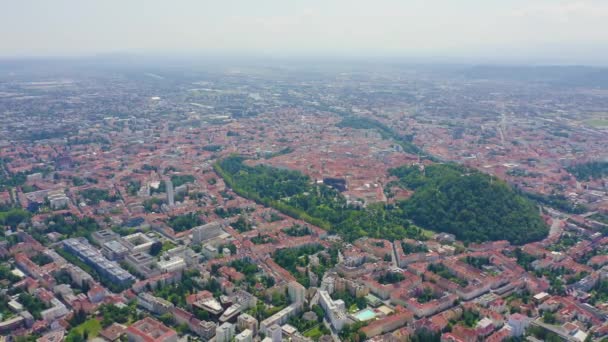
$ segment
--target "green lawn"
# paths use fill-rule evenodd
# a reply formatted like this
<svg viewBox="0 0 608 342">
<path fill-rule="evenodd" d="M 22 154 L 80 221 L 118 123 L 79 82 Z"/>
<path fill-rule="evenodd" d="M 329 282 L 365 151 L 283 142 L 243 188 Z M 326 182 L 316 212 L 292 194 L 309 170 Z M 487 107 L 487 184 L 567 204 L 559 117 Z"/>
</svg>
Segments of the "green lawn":
<svg viewBox="0 0 608 342">
<path fill-rule="evenodd" d="M 162 253 L 176 247 L 176 245 L 170 241 L 167 240 L 163 242 L 161 252 Z"/>
<path fill-rule="evenodd" d="M 434 231 L 426 229 L 423 228 L 415 225 L 412 225 L 415 227 L 421 230 L 423 236 L 427 238 L 427 239 L 431 239 L 436 234 Z"/>
<path fill-rule="evenodd" d="M 320 325 L 318 325 L 306 331 L 302 334 L 306 337 L 308 337 L 316 341 L 317 340 L 324 334 L 321 330 L 320 327 Z"/>
<path fill-rule="evenodd" d="M 88 320 L 74 328 L 74 330 L 78 332 L 81 336 L 86 330 L 88 333 L 88 337 L 91 338 L 98 336 L 99 332 L 103 329 L 102 328 L 100 321 L 94 318 Z"/>
</svg>

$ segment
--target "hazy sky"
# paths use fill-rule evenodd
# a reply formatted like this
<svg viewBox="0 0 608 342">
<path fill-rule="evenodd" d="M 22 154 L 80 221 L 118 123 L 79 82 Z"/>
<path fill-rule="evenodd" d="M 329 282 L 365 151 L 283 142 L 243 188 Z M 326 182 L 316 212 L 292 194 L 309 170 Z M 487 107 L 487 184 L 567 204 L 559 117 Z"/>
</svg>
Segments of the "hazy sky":
<svg viewBox="0 0 608 342">
<path fill-rule="evenodd" d="M 391 56 L 480 58 L 514 60 L 538 60 L 571 63 L 600 63 L 608 60 L 608 0 L 213 0 L 0 0 L 0 56 L 88 55 L 101 53 L 142 52 L 188 54 L 235 54 L 281 56 Z"/>
</svg>

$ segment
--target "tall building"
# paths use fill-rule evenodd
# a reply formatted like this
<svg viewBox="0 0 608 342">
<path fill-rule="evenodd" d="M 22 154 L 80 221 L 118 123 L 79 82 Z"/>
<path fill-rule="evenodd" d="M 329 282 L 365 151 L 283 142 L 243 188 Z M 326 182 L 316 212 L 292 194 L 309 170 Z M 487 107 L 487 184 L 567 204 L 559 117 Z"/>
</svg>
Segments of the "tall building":
<svg viewBox="0 0 608 342">
<path fill-rule="evenodd" d="M 512 336 L 516 336 L 517 337 L 522 336 L 527 328 L 530 324 L 531 320 L 526 316 L 517 313 L 510 315 L 508 319 L 508 325 L 511 327 L 512 331 Z"/>
<path fill-rule="evenodd" d="M 282 342 L 282 331 L 281 326 L 277 325 L 279 324 L 275 324 L 267 328 L 267 336 L 271 338 L 272 342 Z"/>
<path fill-rule="evenodd" d="M 253 335 L 257 334 L 258 327 L 258 323 L 257 319 L 250 315 L 245 313 L 242 313 L 237 319 L 237 326 L 240 331 L 242 331 L 247 329 L 252 331 Z"/>
<path fill-rule="evenodd" d="M 293 281 L 288 284 L 288 293 L 290 298 L 293 303 L 303 303 L 305 299 L 306 291 L 305 287 L 299 283 L 295 281 Z"/>
<path fill-rule="evenodd" d="M 208 223 L 204 225 L 198 226 L 192 229 L 192 236 L 193 243 L 200 243 L 203 241 L 214 238 L 222 234 L 223 232 L 222 227 L 223 229 L 223 222 L 219 221 Z"/>
<path fill-rule="evenodd" d="M 333 327 L 338 331 L 342 329 L 347 319 L 344 302 L 342 300 L 338 300 L 334 301 L 330 296 L 328 292 L 323 290 L 318 291 L 319 295 L 319 302 L 320 306 L 324 309 L 326 316 Z"/>
<path fill-rule="evenodd" d="M 216 328 L 216 336 L 215 338 L 216 342 L 229 342 L 231 341 L 233 337 L 235 332 L 235 328 L 233 324 L 226 322 Z"/>
<path fill-rule="evenodd" d="M 69 198 L 62 192 L 53 192 L 48 195 L 48 199 L 50 204 L 51 209 L 55 210 L 67 208 L 69 204 Z"/>
<path fill-rule="evenodd" d="M 166 187 L 167 201 L 169 206 L 174 206 L 174 191 L 172 182 L 170 179 L 166 179 L 168 180 L 165 180 Z"/>
<path fill-rule="evenodd" d="M 251 330 L 247 329 L 246 329 L 242 331 L 242 332 L 235 336 L 235 342 L 252 342 L 253 338 L 253 334 Z"/>
<path fill-rule="evenodd" d="M 214 322 L 208 321 L 201 321 L 197 330 L 199 334 L 203 339 L 208 340 L 215 336 L 216 329 L 216 325 Z"/>
</svg>

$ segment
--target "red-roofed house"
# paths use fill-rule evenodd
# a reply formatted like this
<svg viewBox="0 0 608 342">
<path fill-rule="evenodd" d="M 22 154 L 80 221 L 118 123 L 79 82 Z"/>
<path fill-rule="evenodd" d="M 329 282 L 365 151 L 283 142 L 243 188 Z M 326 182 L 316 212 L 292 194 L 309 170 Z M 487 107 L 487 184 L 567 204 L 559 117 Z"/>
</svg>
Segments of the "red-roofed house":
<svg viewBox="0 0 608 342">
<path fill-rule="evenodd" d="M 412 321 L 414 316 L 413 313 L 408 310 L 401 308 L 402 312 L 401 312 L 373 322 L 361 329 L 361 331 L 369 338 L 385 333 L 389 332 L 403 326 L 407 323 Z"/>
<path fill-rule="evenodd" d="M 130 341 L 139 342 L 177 342 L 178 336 L 174 330 L 169 328 L 162 323 L 150 317 L 147 317 L 134 323 L 126 329 L 126 333 Z"/>
</svg>

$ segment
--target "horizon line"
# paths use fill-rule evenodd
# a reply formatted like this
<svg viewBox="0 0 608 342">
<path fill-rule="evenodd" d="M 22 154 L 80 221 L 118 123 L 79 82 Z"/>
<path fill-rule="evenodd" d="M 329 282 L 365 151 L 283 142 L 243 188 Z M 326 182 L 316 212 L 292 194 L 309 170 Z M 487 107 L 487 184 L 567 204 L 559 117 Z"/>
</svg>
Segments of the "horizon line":
<svg viewBox="0 0 608 342">
<path fill-rule="evenodd" d="M 241 62 L 249 60 L 253 62 L 273 61 L 294 62 L 304 62 L 308 61 L 323 62 L 352 62 L 364 64 L 378 62 L 394 64 L 439 65 L 467 66 L 478 65 L 498 66 L 569 67 L 585 67 L 608 68 L 608 61 L 601 63 L 552 61 L 548 58 L 535 57 L 531 58 L 518 57 L 514 58 L 478 57 L 423 55 L 389 54 L 379 55 L 347 54 L 317 54 L 285 55 L 254 53 L 245 54 L 241 53 L 205 52 L 176 53 L 172 52 L 124 52 L 108 52 L 72 55 L 44 54 L 0 55 L 0 63 L 24 61 L 79 61 L 110 60 L 129 62 L 128 60 L 134 58 L 144 58 L 146 62 L 157 61 L 164 58 L 168 61 L 182 60 L 188 62 L 217 62 L 221 60 L 225 62 Z"/>
</svg>

